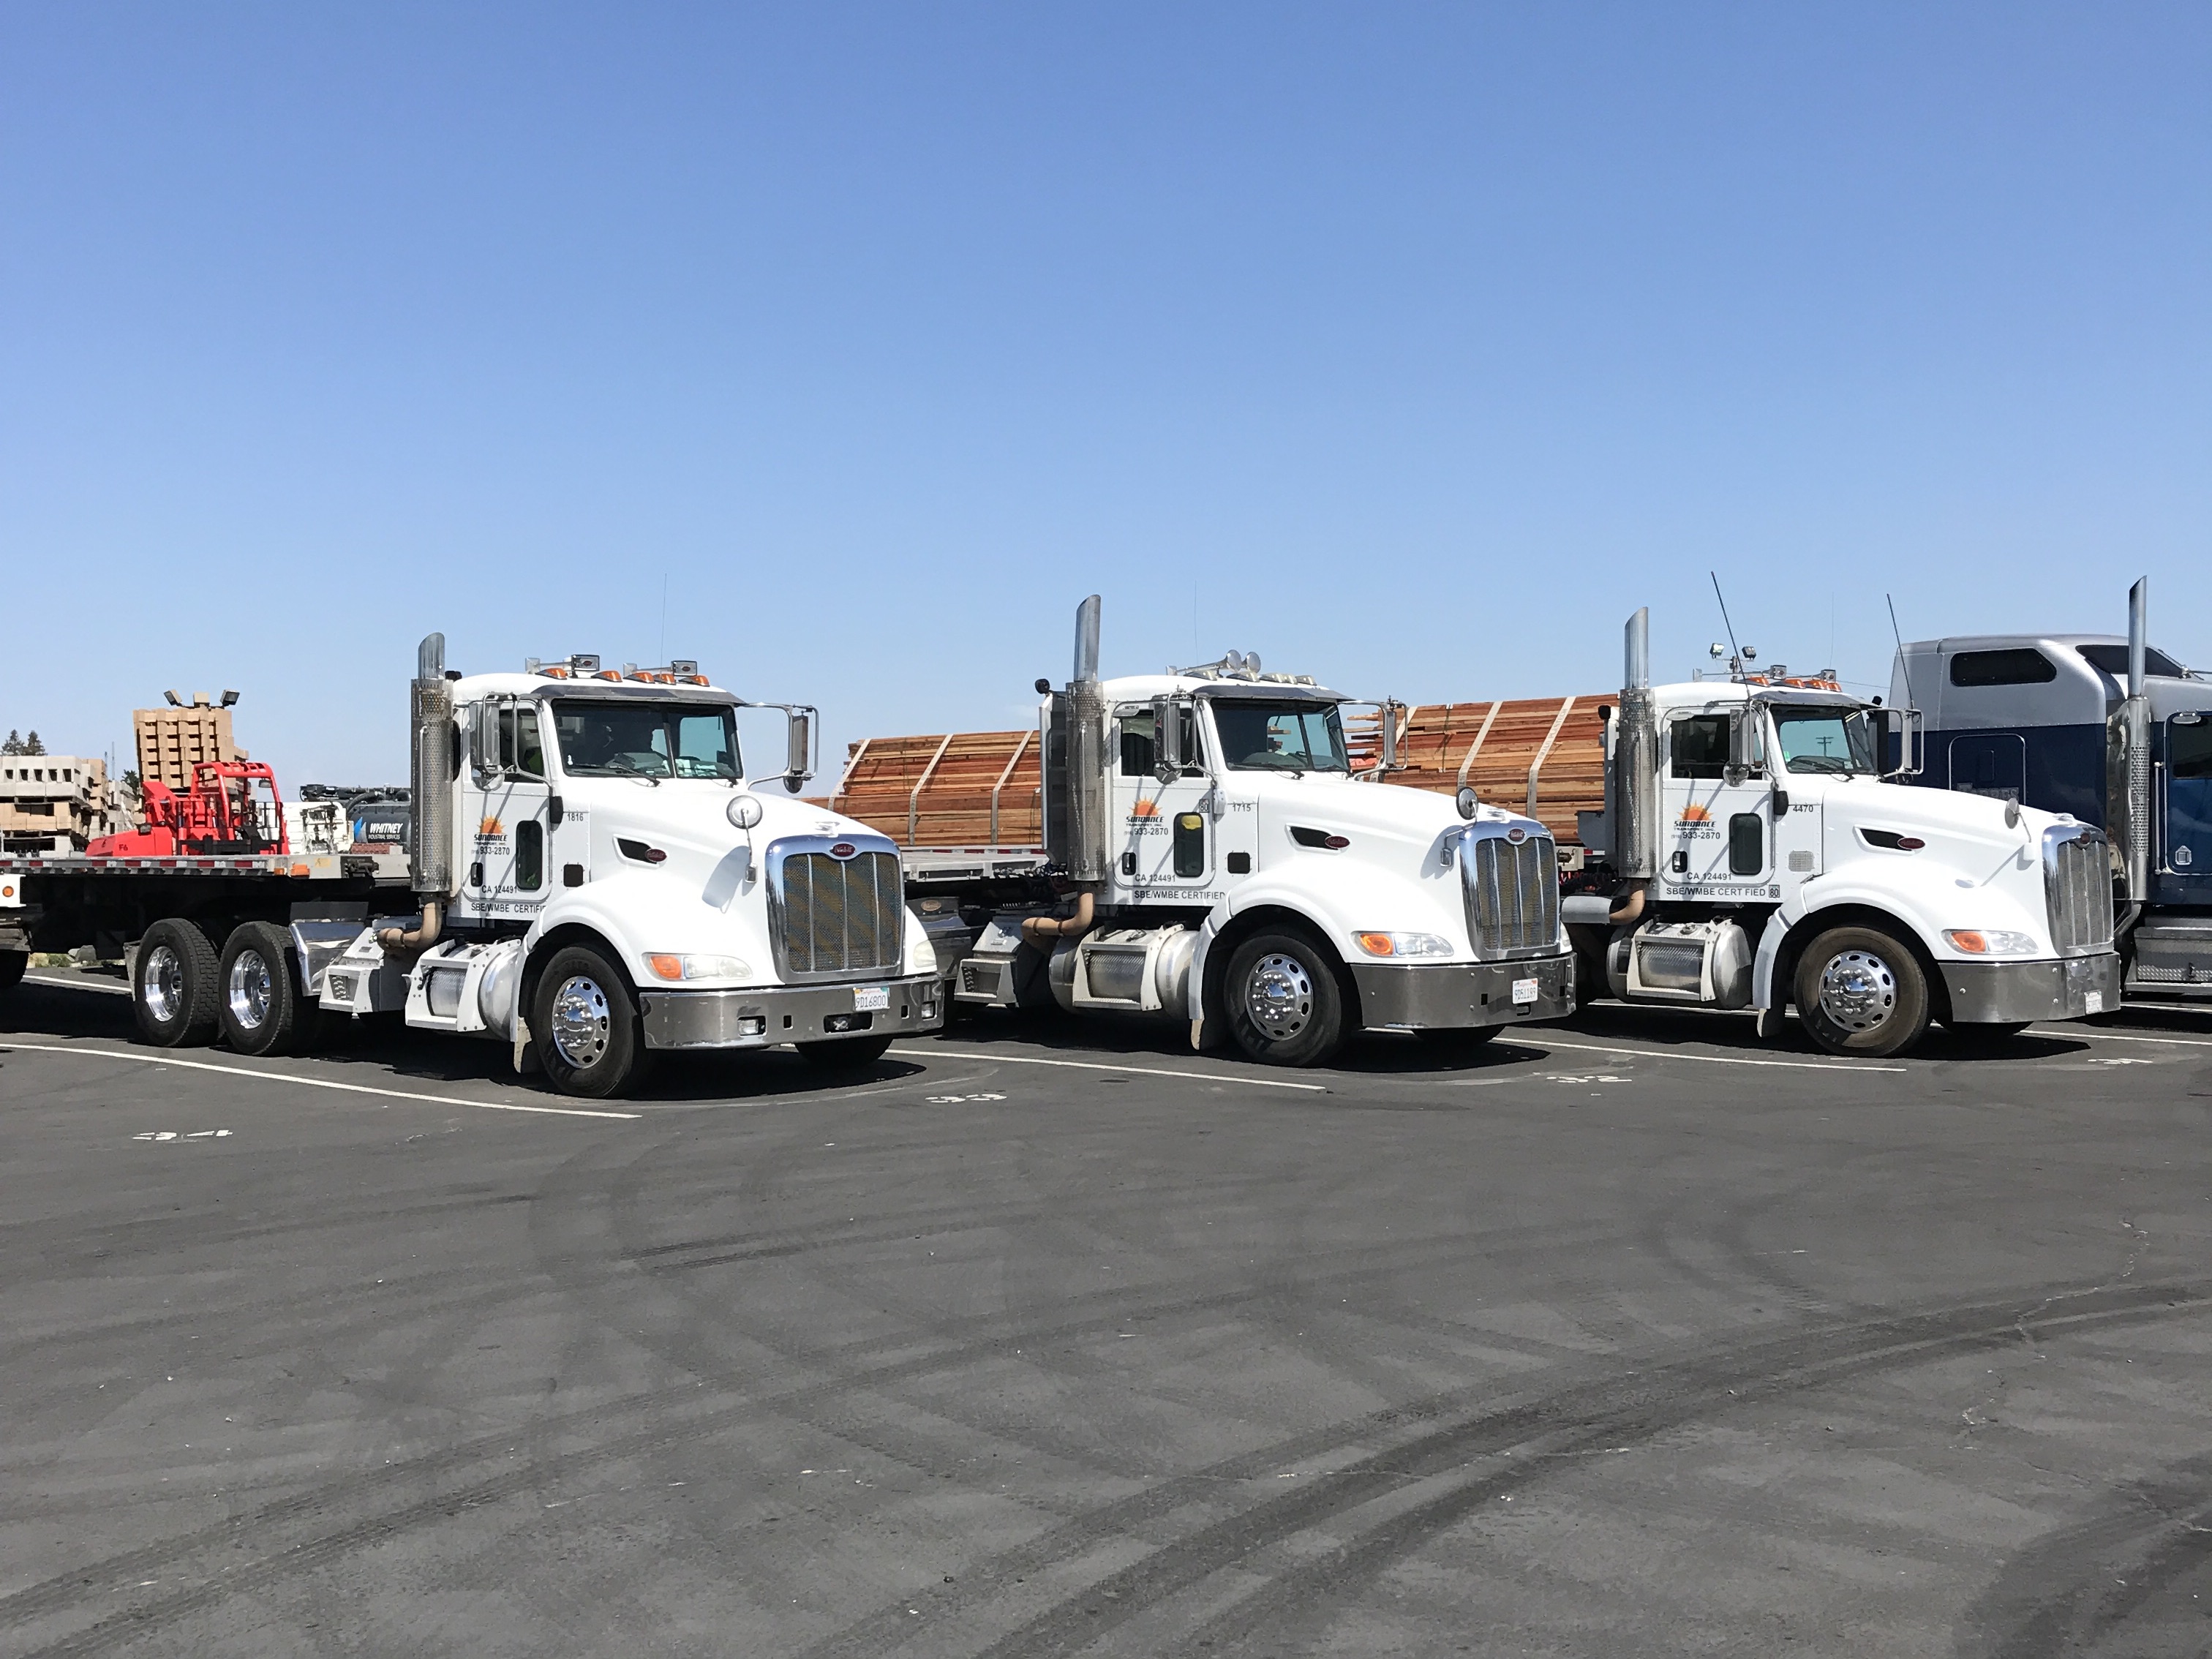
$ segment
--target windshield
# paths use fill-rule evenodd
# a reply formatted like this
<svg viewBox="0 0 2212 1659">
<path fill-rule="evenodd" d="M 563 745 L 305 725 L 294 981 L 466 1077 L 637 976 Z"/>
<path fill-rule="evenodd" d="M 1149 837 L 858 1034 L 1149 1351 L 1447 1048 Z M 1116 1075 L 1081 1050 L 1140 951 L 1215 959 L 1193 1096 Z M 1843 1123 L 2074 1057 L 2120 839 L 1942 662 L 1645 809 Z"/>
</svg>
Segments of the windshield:
<svg viewBox="0 0 2212 1659">
<path fill-rule="evenodd" d="M 1226 765 L 1236 769 L 1312 770 L 1349 772 L 1349 763 L 1338 709 L 1334 704 L 1212 699 L 1210 703 Z"/>
<path fill-rule="evenodd" d="M 555 733 L 564 770 L 571 775 L 611 775 L 742 780 L 733 710 L 647 702 L 589 703 L 562 701 L 554 705 Z"/>
<path fill-rule="evenodd" d="M 1771 712 L 1784 763 L 1789 771 L 1799 774 L 1873 774 L 1878 771 L 1875 729 L 1867 710 L 1856 708 L 1780 707 Z"/>
</svg>

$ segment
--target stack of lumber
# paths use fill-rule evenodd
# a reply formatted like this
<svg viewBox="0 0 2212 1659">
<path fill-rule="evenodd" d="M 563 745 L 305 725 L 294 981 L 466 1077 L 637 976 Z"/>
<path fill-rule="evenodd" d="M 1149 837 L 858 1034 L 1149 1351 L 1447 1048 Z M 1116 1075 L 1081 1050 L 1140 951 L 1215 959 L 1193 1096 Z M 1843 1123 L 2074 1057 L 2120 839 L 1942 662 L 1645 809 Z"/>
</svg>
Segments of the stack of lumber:
<svg viewBox="0 0 2212 1659">
<path fill-rule="evenodd" d="M 904 845 L 939 847 L 1034 846 L 1042 842 L 1042 786 L 1038 734 L 1033 730 L 872 738 L 851 745 L 841 786 L 828 803 L 834 810 L 858 819 Z"/>
<path fill-rule="evenodd" d="M 1603 807 L 1601 708 L 1618 700 L 1610 694 L 1423 705 L 1399 710 L 1398 759 L 1405 769 L 1390 775 L 1389 783 L 1454 795 L 1462 782 L 1473 785 L 1482 801 L 1518 811 L 1526 810 L 1534 769 L 1536 814 L 1561 845 L 1578 844 L 1576 813 Z M 851 745 L 843 780 L 826 804 L 906 845 L 943 847 L 1031 846 L 1042 841 L 1038 736 L 1033 730 L 875 738 Z M 1356 770 L 1372 767 L 1380 751 L 1376 715 L 1349 719 L 1346 735 Z M 992 799 L 998 794 L 997 833 L 993 832 Z"/>
<path fill-rule="evenodd" d="M 1473 786 L 1482 801 L 1517 811 L 1527 809 L 1533 766 L 1536 782 L 1535 814 L 1561 844 L 1578 844 L 1576 812 L 1603 808 L 1603 769 L 1600 708 L 1617 702 L 1617 693 L 1559 698 L 1509 699 L 1416 706 L 1401 713 L 1397 757 L 1405 769 L 1390 775 L 1389 783 L 1455 794 L 1462 781 Z M 1371 734 L 1359 734 L 1370 754 L 1376 746 Z"/>
</svg>

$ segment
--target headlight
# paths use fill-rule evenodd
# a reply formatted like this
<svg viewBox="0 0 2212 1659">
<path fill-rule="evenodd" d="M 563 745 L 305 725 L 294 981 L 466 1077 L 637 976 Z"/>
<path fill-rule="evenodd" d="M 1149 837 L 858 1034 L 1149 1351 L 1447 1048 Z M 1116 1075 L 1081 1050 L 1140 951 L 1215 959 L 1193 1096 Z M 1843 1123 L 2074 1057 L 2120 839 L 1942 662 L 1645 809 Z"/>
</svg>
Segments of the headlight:
<svg viewBox="0 0 2212 1659">
<path fill-rule="evenodd" d="M 714 978 L 743 978 L 750 975 L 750 967 L 742 960 L 731 956 L 697 954 L 649 953 L 645 958 L 647 967 L 656 978 L 669 981 Z"/>
<path fill-rule="evenodd" d="M 1355 942 L 1370 956 L 1379 957 L 1410 957 L 1449 956 L 1454 952 L 1449 941 L 1431 933 L 1394 932 L 1362 932 L 1354 934 Z"/>
<path fill-rule="evenodd" d="M 2035 954 L 2039 947 L 2036 940 L 2029 935 L 2012 931 L 1984 929 L 1980 930 L 1946 930 L 1942 936 L 1954 948 L 1968 955 L 2024 956 Z"/>
</svg>

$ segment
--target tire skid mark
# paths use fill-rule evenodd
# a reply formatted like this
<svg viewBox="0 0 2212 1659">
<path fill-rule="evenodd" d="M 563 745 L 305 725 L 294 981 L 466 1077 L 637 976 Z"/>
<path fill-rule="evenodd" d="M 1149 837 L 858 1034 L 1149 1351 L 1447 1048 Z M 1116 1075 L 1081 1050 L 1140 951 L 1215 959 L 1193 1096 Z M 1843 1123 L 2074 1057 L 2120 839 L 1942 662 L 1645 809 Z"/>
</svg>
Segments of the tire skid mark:
<svg viewBox="0 0 2212 1659">
<path fill-rule="evenodd" d="M 0 1629 L 64 1613 L 89 1599 L 110 1605 L 119 1586 L 173 1571 L 197 1554 L 204 1575 L 191 1587 L 131 1603 L 38 1651 L 58 1654 L 99 1652 L 242 1594 L 275 1585 L 437 1520 L 533 1490 L 550 1472 L 541 1465 L 485 1473 L 483 1467 L 510 1459 L 516 1436 L 510 1430 L 324 1485 L 236 1518 L 71 1570 L 0 1598 Z M 820 1398 L 932 1373 L 1008 1347 L 1012 1337 L 1001 1336 L 961 1349 L 910 1354 L 842 1378 L 702 1410 L 696 1388 L 632 1398 L 560 1419 L 571 1432 L 659 1412 L 664 1418 L 558 1456 L 552 1467 L 573 1474 L 615 1460 L 649 1454 Z M 1106 1507 L 964 1574 L 957 1599 L 966 1603 L 980 1587 L 1008 1588 L 1014 1562 L 1031 1555 L 1041 1565 L 1069 1557 L 1121 1531 L 1140 1512 L 1166 1514 L 1242 1470 L 1316 1455 L 1385 1431 L 1476 1407 L 1493 1392 L 1485 1384 L 1315 1432 Z M 2184 1284 L 2097 1292 L 2112 1311 L 2084 1295 L 2072 1314 L 2045 1313 L 2039 1324 L 2052 1333 L 2102 1320 L 2148 1319 L 2197 1311 L 2212 1295 L 2212 1284 Z M 1875 1328 L 1870 1347 L 1879 1355 L 1898 1352 L 1897 1329 L 1951 1323 L 1964 1327 L 1974 1340 L 2017 1340 L 2021 1296 Z M 410 1501 L 351 1520 L 241 1563 L 233 1552 L 256 1533 L 282 1527 L 321 1528 L 341 1504 L 407 1496 Z M 900 1622 L 896 1638 L 819 1651 L 883 1653 L 913 1632 Z M 1740 1352 L 1784 1364 L 1792 1344 L 1769 1340 Z M 1133 1572 L 1179 1559 L 1181 1547 L 1149 1555 Z M 1922 1340 L 1899 1357 L 1907 1364 L 1942 1342 Z M 1795 1339 L 1799 1346 L 1840 1339 L 1829 1334 Z M 1077 1611 L 1076 1626 L 1097 1632 L 1103 1626 Z M 1322 1494 L 1318 1486 L 1294 1497 L 1304 1504 Z M 1006 1647 L 1004 1652 L 1053 1651 L 1053 1647 Z M 1711 1355 L 1694 1364 L 1718 1367 L 1719 1355 Z M 1465 1424 L 1443 1432 L 1466 1437 Z"/>
<path fill-rule="evenodd" d="M 1973 1659 L 2040 1659 L 2109 1652 L 2202 1652 L 2209 1613 L 2199 1592 L 2185 1595 L 2185 1580 L 2212 1576 L 2212 1455 L 2168 1467 L 2106 1493 L 2083 1516 L 2044 1535 L 2013 1559 L 1960 1620 L 1960 1651 Z"/>
<path fill-rule="evenodd" d="M 1411 1408 L 1377 1413 L 1322 1443 L 1270 1449 L 1281 1462 L 1315 1456 L 1398 1429 L 1422 1431 L 1147 1553 L 1024 1621 L 980 1650 L 988 1659 L 1030 1659 L 1082 1650 L 1119 1626 L 1274 1546 L 1419 1482 L 1448 1480 L 1449 1490 L 1393 1515 L 1348 1544 L 1297 1565 L 1177 1643 L 1188 1652 L 1210 1639 L 1212 1652 L 1267 1637 L 1352 1594 L 1442 1531 L 1509 1490 L 1545 1478 L 1557 1462 L 1522 1453 L 1589 1450 L 1644 1440 L 1709 1415 L 1844 1380 L 2020 1340 L 2021 1297 L 1756 1339 L 1533 1396 L 1524 1392 L 1502 1406 L 1494 1388 L 1456 1390 Z M 1024 1547 L 969 1568 L 954 1594 L 908 1598 L 805 1651 L 805 1659 L 853 1659 L 890 1652 L 915 1633 L 905 1607 L 919 1607 L 928 1625 L 1013 1590 L 1013 1580 L 1076 1559 L 1141 1521 L 1155 1521 L 1192 1501 L 1199 1478 L 1213 1487 L 1264 1466 L 1261 1457 L 1247 1456 L 1103 1509 Z M 2092 1291 L 2055 1302 L 2035 1328 L 2053 1336 L 2202 1313 L 2212 1306 L 2212 1282 Z M 1468 1464 L 1511 1456 L 1514 1468 L 1468 1472 Z"/>
</svg>

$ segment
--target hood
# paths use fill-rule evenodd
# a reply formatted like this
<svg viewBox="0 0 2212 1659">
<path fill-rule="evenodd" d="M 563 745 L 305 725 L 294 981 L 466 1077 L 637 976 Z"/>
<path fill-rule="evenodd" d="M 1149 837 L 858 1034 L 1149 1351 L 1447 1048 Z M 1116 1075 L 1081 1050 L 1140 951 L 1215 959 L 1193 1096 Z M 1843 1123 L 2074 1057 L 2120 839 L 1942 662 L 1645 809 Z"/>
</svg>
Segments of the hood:
<svg viewBox="0 0 2212 1659">
<path fill-rule="evenodd" d="M 1249 791 L 1255 799 L 1263 822 L 1273 820 L 1334 830 L 1359 830 L 1371 836 L 1401 839 L 1410 845 L 1426 846 L 1466 826 L 1454 797 L 1417 787 L 1353 781 L 1336 774 L 1309 773 L 1299 778 L 1261 770 L 1236 774 L 1239 793 Z M 1478 808 L 1475 823 L 1524 823 L 1533 830 L 1540 827 L 1518 814 L 1486 804 Z"/>
<path fill-rule="evenodd" d="M 2017 826 L 2006 823 L 2007 801 L 1987 796 L 1855 778 L 1824 780 L 1823 803 L 1832 829 L 1844 825 L 1940 836 L 1955 842 L 2007 850 L 2039 843 L 2045 830 L 2063 821 L 2058 814 L 2024 806 Z"/>
<path fill-rule="evenodd" d="M 592 777 L 564 780 L 560 791 L 566 811 L 591 812 L 596 836 L 624 836 L 675 854 L 680 849 L 715 858 L 749 839 L 727 817 L 731 801 L 745 793 L 762 804 L 763 817 L 749 836 L 757 850 L 788 835 L 881 838 L 881 833 L 831 810 L 780 793 L 738 788 L 710 780 L 647 780 Z"/>
</svg>

